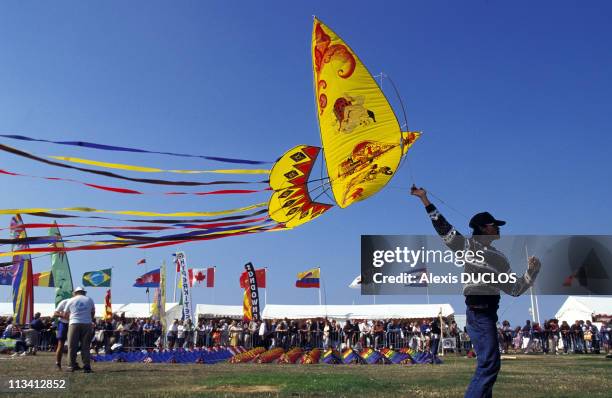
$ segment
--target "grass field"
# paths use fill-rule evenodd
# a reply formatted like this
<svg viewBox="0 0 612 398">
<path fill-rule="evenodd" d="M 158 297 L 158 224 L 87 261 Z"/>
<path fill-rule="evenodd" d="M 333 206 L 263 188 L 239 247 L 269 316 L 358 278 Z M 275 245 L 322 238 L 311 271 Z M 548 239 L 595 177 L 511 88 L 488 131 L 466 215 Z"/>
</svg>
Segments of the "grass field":
<svg viewBox="0 0 612 398">
<path fill-rule="evenodd" d="M 461 397 L 474 369 L 475 360 L 446 355 L 444 365 L 323 365 L 229 364 L 205 365 L 113 363 L 93 363 L 94 374 L 60 372 L 54 369 L 54 359 L 49 353 L 40 353 L 36 357 L 0 358 L 0 379 L 5 381 L 9 378 L 28 379 L 67 379 L 69 384 L 68 389 L 58 393 L 63 397 L 125 396 L 129 395 L 164 397 L 209 396 L 244 396 L 337 397 L 347 396 L 382 397 Z M 612 361 L 602 356 L 556 356 L 531 355 L 505 360 L 493 394 L 498 397 L 612 397 Z M 5 396 L 38 396 L 30 393 L 0 393 Z"/>
</svg>

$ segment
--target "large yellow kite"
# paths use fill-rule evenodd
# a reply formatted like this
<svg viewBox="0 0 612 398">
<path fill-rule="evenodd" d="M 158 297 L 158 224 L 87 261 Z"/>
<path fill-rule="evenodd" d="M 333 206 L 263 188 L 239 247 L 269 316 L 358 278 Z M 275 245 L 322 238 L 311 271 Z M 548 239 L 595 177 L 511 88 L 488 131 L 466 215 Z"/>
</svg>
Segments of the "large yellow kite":
<svg viewBox="0 0 612 398">
<path fill-rule="evenodd" d="M 379 86 L 358 57 L 340 37 L 320 21 L 315 18 L 312 40 L 312 53 L 316 102 L 322 143 L 329 177 L 334 197 L 339 206 L 343 208 L 372 196 L 386 185 L 395 173 L 403 155 L 419 136 L 419 133 L 402 133 L 396 115 Z"/>
</svg>

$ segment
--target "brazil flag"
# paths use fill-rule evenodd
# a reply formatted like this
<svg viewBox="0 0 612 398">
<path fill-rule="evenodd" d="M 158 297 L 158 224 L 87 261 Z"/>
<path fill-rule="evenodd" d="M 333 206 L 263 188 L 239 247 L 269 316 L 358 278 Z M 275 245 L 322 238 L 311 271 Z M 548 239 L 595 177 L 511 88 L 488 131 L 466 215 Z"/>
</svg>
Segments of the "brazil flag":
<svg viewBox="0 0 612 398">
<path fill-rule="evenodd" d="M 101 270 L 88 272 L 84 273 L 82 278 L 84 286 L 101 287 L 111 287 L 111 273 L 112 269 L 108 268 L 110 269 L 105 269 Z"/>
</svg>

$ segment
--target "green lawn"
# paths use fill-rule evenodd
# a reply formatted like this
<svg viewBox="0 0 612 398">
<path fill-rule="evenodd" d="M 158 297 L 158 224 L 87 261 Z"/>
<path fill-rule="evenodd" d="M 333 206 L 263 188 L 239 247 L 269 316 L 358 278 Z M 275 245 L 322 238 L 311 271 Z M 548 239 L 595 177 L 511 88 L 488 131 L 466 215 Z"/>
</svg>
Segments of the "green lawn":
<svg viewBox="0 0 612 398">
<path fill-rule="evenodd" d="M 118 396 L 131 395 L 169 397 L 202 396 L 300 396 L 310 396 L 425 397 L 461 397 L 469 381 L 475 365 L 474 359 L 445 356 L 443 365 L 323 365 L 229 364 L 205 365 L 111 363 L 93 363 L 94 374 L 57 372 L 53 369 L 54 359 L 50 354 L 40 353 L 35 357 L 8 358 L 4 356 L 0 357 L 0 378 L 68 379 L 70 387 L 60 396 Z M 502 369 L 494 391 L 497 397 L 612 397 L 612 361 L 602 356 L 558 356 L 528 355 L 502 361 Z M 13 394 L 5 396 L 37 396 L 30 393 Z"/>
</svg>

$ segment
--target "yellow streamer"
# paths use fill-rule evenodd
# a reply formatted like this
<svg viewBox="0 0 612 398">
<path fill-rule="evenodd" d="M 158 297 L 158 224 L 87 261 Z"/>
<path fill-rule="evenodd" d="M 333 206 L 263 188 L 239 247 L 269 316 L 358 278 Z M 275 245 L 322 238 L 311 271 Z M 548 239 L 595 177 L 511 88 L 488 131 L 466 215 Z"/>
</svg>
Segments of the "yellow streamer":
<svg viewBox="0 0 612 398">
<path fill-rule="evenodd" d="M 271 170 L 265 169 L 225 169 L 203 170 L 167 170 L 158 168 L 132 165 L 117 163 L 111 163 L 73 157 L 57 156 L 49 156 L 49 158 L 69 162 L 97 166 L 103 168 L 117 169 L 131 171 L 152 173 L 163 172 L 186 174 L 269 174 Z"/>
</svg>

